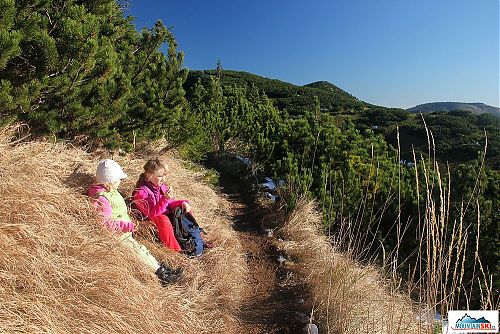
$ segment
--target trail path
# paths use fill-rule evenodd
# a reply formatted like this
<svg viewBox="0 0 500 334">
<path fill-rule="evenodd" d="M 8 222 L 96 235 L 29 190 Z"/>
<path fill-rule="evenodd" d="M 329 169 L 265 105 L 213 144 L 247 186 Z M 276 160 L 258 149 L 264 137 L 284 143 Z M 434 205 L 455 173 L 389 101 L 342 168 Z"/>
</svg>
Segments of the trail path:
<svg viewBox="0 0 500 334">
<path fill-rule="evenodd" d="M 266 235 L 263 230 L 263 214 L 259 213 L 254 204 L 254 194 L 250 193 L 240 180 L 229 175 L 221 174 L 220 181 L 222 192 L 228 196 L 232 204 L 233 228 L 238 231 L 242 246 L 245 252 L 249 273 L 245 283 L 250 287 L 249 295 L 241 309 L 239 319 L 243 328 L 242 333 L 258 334 L 304 333 L 302 329 L 307 321 L 306 316 L 310 310 L 306 309 L 304 303 L 305 293 L 301 287 L 293 282 L 293 276 L 278 260 L 281 255 L 274 245 L 276 241 L 276 237 Z"/>
</svg>

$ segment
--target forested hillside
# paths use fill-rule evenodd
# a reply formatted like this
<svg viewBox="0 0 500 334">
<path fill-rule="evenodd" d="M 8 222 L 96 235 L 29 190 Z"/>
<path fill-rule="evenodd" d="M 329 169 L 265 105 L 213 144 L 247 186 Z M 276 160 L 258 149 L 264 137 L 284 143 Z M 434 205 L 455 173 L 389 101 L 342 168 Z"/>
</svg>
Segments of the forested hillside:
<svg viewBox="0 0 500 334">
<path fill-rule="evenodd" d="M 265 93 L 279 111 L 293 118 L 302 117 L 307 112 L 314 112 L 317 98 L 321 112 L 334 116 L 334 121 L 338 126 L 348 119 L 353 122 L 354 126 L 362 132 L 369 129 L 375 133 L 382 134 L 387 142 L 394 147 L 398 147 L 397 136 L 397 129 L 399 125 L 401 154 L 402 158 L 407 161 L 413 161 L 412 150 L 416 151 L 417 155 L 428 155 L 428 147 L 425 126 L 420 115 L 402 109 L 377 106 L 361 101 L 329 82 L 321 81 L 302 86 L 298 86 L 278 80 L 265 78 L 254 74 L 238 71 L 224 70 L 220 76 L 221 84 L 227 86 L 233 86 L 256 90 Z M 436 148 L 436 157 L 440 162 L 454 164 L 475 160 L 485 143 L 485 131 L 488 138 L 488 153 L 486 157 L 486 163 L 496 170 L 500 169 L 500 120 L 489 114 L 478 114 L 468 110 L 445 110 L 436 109 L 433 113 L 425 113 L 425 120 L 429 128 L 433 131 L 436 141 L 440 143 Z M 210 77 L 219 75 L 216 70 L 207 70 L 203 71 L 190 71 L 184 87 L 186 91 L 189 100 L 195 84 L 199 80 L 207 86 Z"/>
<path fill-rule="evenodd" d="M 346 113 L 351 114 L 361 111 L 367 105 L 363 102 L 358 100 L 354 97 L 332 84 L 328 83 L 328 88 L 318 83 L 304 86 L 298 86 L 278 80 L 265 78 L 254 74 L 238 71 L 224 70 L 221 78 L 222 84 L 249 88 L 254 86 L 260 91 L 265 92 L 268 97 L 273 100 L 276 107 L 280 110 L 286 111 L 292 116 L 298 116 L 303 114 L 305 110 L 312 110 L 314 107 L 314 97 L 318 98 L 323 110 L 327 110 L 331 113 L 338 114 Z M 216 70 L 206 70 L 204 71 L 190 71 L 186 83 L 186 87 L 192 87 L 199 79 L 206 84 L 211 76 L 217 75 Z"/>
</svg>

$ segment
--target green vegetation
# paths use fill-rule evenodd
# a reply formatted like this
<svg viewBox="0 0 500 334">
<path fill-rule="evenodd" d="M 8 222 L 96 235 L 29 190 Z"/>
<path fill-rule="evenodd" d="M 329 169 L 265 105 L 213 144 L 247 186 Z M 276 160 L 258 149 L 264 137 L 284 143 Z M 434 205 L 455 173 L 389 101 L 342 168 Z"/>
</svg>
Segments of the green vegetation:
<svg viewBox="0 0 500 334">
<path fill-rule="evenodd" d="M 292 116 L 301 116 L 305 110 L 312 110 L 314 107 L 314 97 L 318 98 L 322 107 L 330 113 L 355 113 L 363 109 L 367 104 L 359 100 L 330 83 L 322 82 L 304 86 L 298 86 L 277 80 L 262 77 L 245 72 L 231 71 L 224 70 L 221 79 L 221 84 L 227 86 L 233 85 L 239 87 L 249 88 L 254 87 L 258 90 L 264 92 L 273 101 L 275 106 L 281 111 L 285 111 Z M 216 70 L 208 70 L 204 71 L 191 71 L 186 82 L 187 92 L 200 79 L 203 84 L 207 84 L 212 76 L 216 75 Z"/>
<path fill-rule="evenodd" d="M 130 18 L 125 18 L 119 5 L 113 0 L 83 1 L 67 1 L 47 0 L 26 1 L 0 0 L 0 114 L 3 123 L 18 121 L 27 122 L 37 134 L 53 134 L 65 138 L 73 138 L 83 135 L 103 141 L 108 146 L 130 146 L 134 139 L 148 139 L 166 135 L 174 142 L 180 141 L 179 123 L 185 103 L 183 85 L 188 71 L 181 70 L 183 55 L 176 51 L 176 43 L 172 33 L 159 21 L 153 28 L 137 32 Z M 166 55 L 158 50 L 166 42 L 169 50 Z"/>
<path fill-rule="evenodd" d="M 477 159 L 478 153 L 482 151 L 488 139 L 486 162 L 490 167 L 496 170 L 500 170 L 500 119 L 488 114 L 481 114 L 477 115 L 470 112 L 457 110 L 449 112 L 434 112 L 423 116 L 426 124 L 432 132 L 436 147 L 436 155 L 438 160 L 444 163 L 449 163 L 455 166 L 460 163 L 471 162 Z M 418 154 L 428 155 L 427 138 L 421 115 L 416 116 L 412 115 L 405 120 L 384 122 L 384 134 L 389 143 L 397 146 L 397 131 L 395 127 L 399 126 L 401 142 L 401 154 L 406 160 L 410 160 L 412 155 L 412 144 Z"/>
</svg>

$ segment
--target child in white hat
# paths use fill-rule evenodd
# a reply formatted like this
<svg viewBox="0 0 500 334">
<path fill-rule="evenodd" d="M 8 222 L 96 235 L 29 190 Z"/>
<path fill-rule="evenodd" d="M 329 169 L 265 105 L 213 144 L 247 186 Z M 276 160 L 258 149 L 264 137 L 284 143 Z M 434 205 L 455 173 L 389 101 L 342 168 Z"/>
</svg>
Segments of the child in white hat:
<svg viewBox="0 0 500 334">
<path fill-rule="evenodd" d="M 177 281 L 180 277 L 182 273 L 182 269 L 171 269 L 167 265 L 159 263 L 151 254 L 145 246 L 139 243 L 132 237 L 132 233 L 135 229 L 135 225 L 131 220 L 128 214 L 128 208 L 121 194 L 117 191 L 122 179 L 127 177 L 120 166 L 113 160 L 107 159 L 99 162 L 96 172 L 96 177 L 97 183 L 92 185 L 88 190 L 88 195 L 96 199 L 94 205 L 103 215 L 105 219 L 104 223 L 110 231 L 121 233 L 119 240 L 133 249 L 136 254 L 148 265 L 152 268 L 163 285 Z"/>
</svg>

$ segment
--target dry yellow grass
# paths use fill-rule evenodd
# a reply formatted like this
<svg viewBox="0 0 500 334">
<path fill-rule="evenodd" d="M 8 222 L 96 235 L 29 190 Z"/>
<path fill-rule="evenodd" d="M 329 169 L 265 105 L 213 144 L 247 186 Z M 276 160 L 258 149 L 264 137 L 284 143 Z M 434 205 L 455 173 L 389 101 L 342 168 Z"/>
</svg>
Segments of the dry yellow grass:
<svg viewBox="0 0 500 334">
<path fill-rule="evenodd" d="M 311 294 L 314 300 L 314 315 L 321 325 L 323 333 L 382 333 L 386 334 L 399 333 L 424 333 L 423 328 L 415 316 L 412 303 L 405 297 L 396 293 L 392 293 L 388 281 L 382 278 L 377 267 L 364 266 L 351 259 L 346 255 L 335 251 L 320 228 L 321 218 L 315 209 L 313 202 L 306 203 L 302 201 L 297 205 L 297 209 L 287 218 L 279 233 L 284 236 L 284 241 L 278 243 L 278 247 L 285 251 L 291 259 L 290 269 L 309 286 Z"/>
<path fill-rule="evenodd" d="M 230 227 L 230 222 L 223 217 L 229 205 L 207 186 L 200 183 L 198 175 L 182 168 L 181 163 L 168 156 L 164 157 L 171 167 L 171 182 L 174 186 L 177 198 L 190 198 L 200 221 L 218 246 L 199 259 L 191 260 L 162 248 L 149 241 L 144 241 L 155 255 L 173 265 L 184 267 L 185 277 L 180 283 L 163 288 L 154 275 L 104 228 L 84 192 L 91 181 L 95 166 L 101 157 L 89 154 L 67 145 L 42 142 L 12 143 L 16 128 L 0 130 L 0 260 L 0 332 L 11 333 L 230 333 L 239 331 L 235 314 L 243 294 L 246 267 L 235 232 Z M 129 177 L 119 190 L 129 195 L 147 157 L 121 157 L 117 159 Z"/>
</svg>

